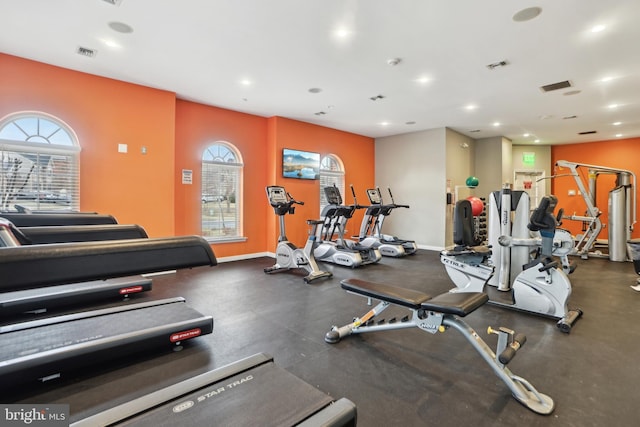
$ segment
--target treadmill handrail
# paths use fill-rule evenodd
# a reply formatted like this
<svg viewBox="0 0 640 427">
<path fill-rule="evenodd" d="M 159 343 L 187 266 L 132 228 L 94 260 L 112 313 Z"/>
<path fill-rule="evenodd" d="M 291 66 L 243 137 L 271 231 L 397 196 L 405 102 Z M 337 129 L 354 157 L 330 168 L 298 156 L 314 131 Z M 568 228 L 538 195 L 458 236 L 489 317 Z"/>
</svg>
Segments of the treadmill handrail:
<svg viewBox="0 0 640 427">
<path fill-rule="evenodd" d="M 65 315 L 56 316 L 5 325 L 0 327 L 0 334 L 35 328 L 50 325 L 79 320 L 84 318 L 108 315 L 131 310 L 131 305 L 125 304 L 101 309 L 86 311 L 76 312 Z M 166 299 L 143 302 L 135 304 L 135 308 L 144 308 L 175 303 L 183 303 L 187 301 L 182 297 L 175 297 Z"/>
</svg>

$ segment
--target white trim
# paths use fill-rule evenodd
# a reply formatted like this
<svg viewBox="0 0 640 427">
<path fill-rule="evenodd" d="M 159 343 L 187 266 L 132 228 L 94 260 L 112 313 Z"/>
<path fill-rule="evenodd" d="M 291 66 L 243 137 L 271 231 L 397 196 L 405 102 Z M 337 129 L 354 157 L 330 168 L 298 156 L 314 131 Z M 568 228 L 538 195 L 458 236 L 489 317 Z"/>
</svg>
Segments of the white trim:
<svg viewBox="0 0 640 427">
<path fill-rule="evenodd" d="M 267 256 L 270 257 L 275 258 L 275 254 L 267 252 L 257 253 L 247 254 L 217 258 L 218 263 L 222 263 L 229 262 L 244 260 L 258 258 Z"/>
</svg>

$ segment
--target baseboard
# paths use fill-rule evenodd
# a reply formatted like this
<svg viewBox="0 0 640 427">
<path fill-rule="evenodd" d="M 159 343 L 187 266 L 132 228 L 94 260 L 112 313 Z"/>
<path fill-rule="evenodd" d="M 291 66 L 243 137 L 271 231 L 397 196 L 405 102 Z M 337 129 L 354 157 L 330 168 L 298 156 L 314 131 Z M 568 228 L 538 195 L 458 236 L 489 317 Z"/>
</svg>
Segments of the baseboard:
<svg viewBox="0 0 640 427">
<path fill-rule="evenodd" d="M 245 260 L 263 257 L 270 257 L 275 258 L 275 254 L 268 252 L 263 252 L 259 253 L 245 254 L 240 255 L 224 257 L 217 258 L 218 263 L 232 262 L 235 261 Z"/>
<path fill-rule="evenodd" d="M 439 247 L 424 245 L 418 244 L 418 249 L 428 250 L 441 252 L 441 251 L 445 249 L 444 247 Z"/>
</svg>

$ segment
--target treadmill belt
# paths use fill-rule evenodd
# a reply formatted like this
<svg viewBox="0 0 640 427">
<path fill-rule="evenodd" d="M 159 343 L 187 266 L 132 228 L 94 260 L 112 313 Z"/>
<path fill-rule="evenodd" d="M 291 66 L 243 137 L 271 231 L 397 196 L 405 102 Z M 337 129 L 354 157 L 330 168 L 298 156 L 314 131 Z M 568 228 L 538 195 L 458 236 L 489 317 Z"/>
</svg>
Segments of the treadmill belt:
<svg viewBox="0 0 640 427">
<path fill-rule="evenodd" d="M 261 353 L 205 373 L 72 423 L 71 427 L 92 426 L 134 426 L 138 427 L 179 426 L 219 426 L 248 427 L 292 426 L 306 422 L 314 426 L 355 426 L 356 413 L 354 405 L 344 398 L 335 403 L 331 397 L 283 369 L 277 367 L 269 356 Z"/>
<path fill-rule="evenodd" d="M 182 341 L 213 332 L 213 319 L 209 316 L 205 316 L 185 304 L 183 297 L 164 300 L 124 305 L 105 309 L 76 313 L 9 325 L 0 327 L 0 378 L 3 384 L 25 380 L 32 380 L 59 374 L 62 371 L 82 365 L 86 365 L 155 347 L 169 347 L 177 345 Z"/>
<path fill-rule="evenodd" d="M 163 425 L 172 426 L 221 426 L 250 427 L 259 426 L 264 427 L 293 426 L 332 402 L 330 397 L 286 371 L 270 363 L 210 385 L 163 406 L 152 410 L 131 420 L 123 422 L 123 426 L 155 427 Z M 192 401 L 194 406 L 179 412 L 180 405 L 189 406 Z"/>
</svg>

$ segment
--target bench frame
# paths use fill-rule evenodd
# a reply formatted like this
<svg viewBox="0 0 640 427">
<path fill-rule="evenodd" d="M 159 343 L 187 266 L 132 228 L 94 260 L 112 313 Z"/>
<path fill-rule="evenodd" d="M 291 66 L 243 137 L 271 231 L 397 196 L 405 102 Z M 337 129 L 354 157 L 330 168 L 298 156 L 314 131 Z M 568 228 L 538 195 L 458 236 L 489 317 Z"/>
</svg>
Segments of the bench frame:
<svg viewBox="0 0 640 427">
<path fill-rule="evenodd" d="M 432 298 L 427 294 L 394 286 L 363 281 L 356 279 L 341 280 L 341 287 L 351 293 L 367 298 L 370 306 L 373 299 L 380 300 L 378 304 L 361 317 L 357 317 L 350 323 L 341 327 L 335 326 L 325 335 L 325 341 L 334 344 L 349 335 L 362 333 L 403 329 L 416 327 L 421 330 L 433 334 L 453 328 L 460 332 L 510 390 L 516 400 L 534 412 L 545 415 L 552 413 L 554 409 L 554 401 L 548 396 L 537 391 L 535 387 L 525 379 L 512 373 L 506 366 L 526 340 L 524 336 L 506 328 L 489 328 L 487 332 L 499 335 L 495 354 L 476 331 L 460 318 L 470 313 L 488 301 L 487 295 L 483 293 L 445 293 Z M 374 322 L 375 317 L 392 305 L 405 308 L 412 312 L 400 321 Z"/>
</svg>

